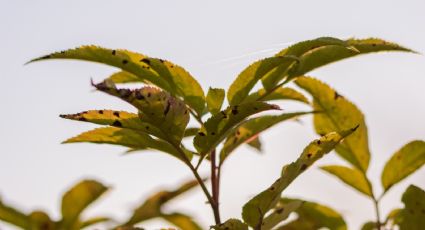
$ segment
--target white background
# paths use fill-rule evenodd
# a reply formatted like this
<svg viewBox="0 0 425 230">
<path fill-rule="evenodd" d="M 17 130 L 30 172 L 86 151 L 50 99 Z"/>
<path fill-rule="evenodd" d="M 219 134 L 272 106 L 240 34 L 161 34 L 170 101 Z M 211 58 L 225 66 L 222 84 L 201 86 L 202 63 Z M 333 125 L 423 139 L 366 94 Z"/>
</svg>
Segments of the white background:
<svg viewBox="0 0 425 230">
<path fill-rule="evenodd" d="M 261 57 L 269 56 L 292 43 L 321 36 L 334 36 L 339 38 L 376 36 L 399 43 L 420 52 L 425 52 L 425 4 L 424 0 L 398 1 L 328 1 L 186 1 L 132 1 L 76 0 L 72 1 L 0 0 L 0 64 L 1 68 L 0 113 L 0 193 L 4 202 L 13 204 L 25 211 L 44 209 L 56 219 L 59 215 L 60 194 L 81 178 L 94 178 L 114 187 L 103 199 L 86 212 L 86 216 L 102 214 L 111 215 L 118 220 L 124 220 L 143 197 L 161 187 L 170 188 L 191 177 L 190 171 L 181 163 L 167 155 L 156 152 L 143 152 L 128 156 L 121 155 L 125 149 L 106 145 L 80 144 L 60 145 L 61 141 L 96 126 L 60 119 L 59 114 L 74 113 L 89 109 L 133 109 L 115 98 L 94 91 L 88 82 L 91 77 L 98 81 L 113 73 L 114 69 L 97 64 L 71 61 L 49 61 L 23 66 L 29 59 L 52 52 L 85 44 L 95 44 L 112 48 L 125 48 L 156 57 L 161 57 L 182 65 L 196 77 L 207 91 L 208 86 L 227 88 L 231 81 L 245 66 Z M 359 106 L 366 116 L 368 125 L 372 158 L 369 174 L 374 183 L 376 193 L 380 193 L 380 173 L 386 160 L 405 143 L 414 139 L 425 139 L 425 56 L 401 53 L 367 55 L 347 60 L 317 70 L 309 74 L 327 82 Z M 316 137 L 311 126 L 311 117 L 305 117 L 302 124 L 291 122 L 280 125 L 262 136 L 266 154 L 260 155 L 245 147 L 239 149 L 228 161 L 224 167 L 221 198 L 222 218 L 240 217 L 241 207 L 251 196 L 261 191 L 276 179 L 283 165 L 295 159 L 309 141 Z M 285 195 L 295 196 L 324 203 L 343 213 L 351 229 L 358 229 L 363 222 L 374 219 L 373 204 L 363 196 L 317 169 L 317 165 L 341 162 L 335 154 L 330 154 L 299 178 L 285 191 Z M 169 205 L 168 210 L 183 210 L 193 215 L 206 227 L 212 223 L 212 215 L 201 192 L 197 189 Z M 400 205 L 400 194 L 411 182 L 425 188 L 425 171 L 423 169 L 397 186 L 383 199 L 381 209 L 383 214 Z M 289 112 L 297 108 L 308 109 L 295 103 L 285 103 L 282 107 Z M 149 229 L 164 226 L 162 222 L 152 221 L 145 224 Z M 8 225 L 0 225 L 0 229 L 13 229 Z M 204 175 L 209 171 L 206 166 L 201 170 Z"/>
</svg>

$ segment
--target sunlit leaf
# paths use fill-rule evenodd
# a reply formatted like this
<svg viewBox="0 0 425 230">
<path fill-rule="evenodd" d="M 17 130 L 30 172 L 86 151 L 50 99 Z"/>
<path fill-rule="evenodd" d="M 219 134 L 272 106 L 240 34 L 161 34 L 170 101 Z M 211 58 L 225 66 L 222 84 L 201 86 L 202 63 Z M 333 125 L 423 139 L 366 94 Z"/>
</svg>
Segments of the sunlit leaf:
<svg viewBox="0 0 425 230">
<path fill-rule="evenodd" d="M 391 188 L 395 184 L 399 182 L 414 172 L 422 167 L 425 163 L 425 142 L 420 140 L 416 140 L 409 143 L 405 145 L 392 156 L 386 164 L 382 173 L 381 179 L 384 189 L 387 190 Z"/>
<path fill-rule="evenodd" d="M 251 94 L 246 98 L 244 102 L 255 101 L 259 100 L 260 101 L 284 100 L 292 100 L 302 102 L 302 103 L 309 104 L 308 100 L 303 94 L 299 92 L 294 89 L 286 87 L 280 87 L 269 93 L 264 89 L 261 89 Z M 268 93 L 268 95 L 265 94 Z"/>
<path fill-rule="evenodd" d="M 181 154 L 170 144 L 164 141 L 152 138 L 147 134 L 128 129 L 113 127 L 107 127 L 103 128 L 99 128 L 95 129 L 82 133 L 75 137 L 68 139 L 62 143 L 68 143 L 87 142 L 101 144 L 108 144 L 119 145 L 131 148 L 132 149 L 151 149 L 158 150 L 163 152 L 168 153 L 177 158 L 182 159 Z M 189 159 L 193 156 L 186 155 Z"/>
<path fill-rule="evenodd" d="M 301 76 L 312 70 L 330 63 L 362 54 L 385 51 L 396 51 L 413 52 L 412 50 L 402 47 L 397 44 L 374 38 L 362 39 L 349 39 L 344 41 L 333 38 L 320 38 L 317 39 L 301 42 L 294 45 L 278 53 L 277 55 L 292 55 L 297 56 L 300 60 L 298 67 L 289 77 Z"/>
<path fill-rule="evenodd" d="M 201 230 L 202 228 L 190 217 L 181 213 L 174 213 L 170 214 L 165 214 L 161 216 L 162 218 L 176 226 L 180 228 L 180 229 L 189 230 Z"/>
<path fill-rule="evenodd" d="M 92 203 L 99 198 L 102 194 L 108 190 L 109 188 L 96 181 L 92 180 L 85 180 L 80 182 L 74 186 L 68 191 L 63 195 L 61 207 L 62 218 L 61 223 L 61 227 L 65 229 L 69 229 L 76 224 L 75 223 L 79 221 L 79 217 L 82 212 Z"/>
<path fill-rule="evenodd" d="M 118 89 L 108 81 L 93 85 L 99 90 L 114 96 L 118 97 L 139 109 L 140 114 L 140 118 L 143 122 L 150 123 L 162 131 L 162 136 L 166 136 L 167 140 L 175 144 L 179 144 L 184 134 L 185 129 L 189 121 L 190 116 L 185 104 L 180 100 L 172 96 L 168 93 L 159 89 L 151 87 L 144 87 L 140 89 L 133 90 L 127 89 Z"/>
<path fill-rule="evenodd" d="M 83 229 L 87 227 L 101 223 L 107 222 L 111 221 L 111 219 L 107 217 L 95 217 L 82 221 L 81 225 L 80 223 L 80 228 Z"/>
<path fill-rule="evenodd" d="M 30 221 L 29 216 L 22 212 L 14 208 L 3 203 L 1 199 L 0 200 L 0 220 L 11 224 L 24 229 L 29 229 L 30 223 Z"/>
<path fill-rule="evenodd" d="M 56 223 L 52 221 L 48 215 L 45 212 L 41 211 L 35 211 L 30 214 L 30 218 L 31 226 L 29 229 L 34 230 L 53 230 L 57 229 Z M 72 229 L 71 227 L 67 229 Z"/>
<path fill-rule="evenodd" d="M 224 89 L 216 88 L 209 88 L 206 99 L 207 106 L 209 111 L 213 114 L 220 112 L 224 100 L 225 94 L 225 93 Z"/>
<path fill-rule="evenodd" d="M 230 219 L 221 224 L 220 225 L 212 226 L 212 229 L 217 230 L 248 230 L 248 226 L 244 223 L 237 219 Z"/>
<path fill-rule="evenodd" d="M 404 193 L 402 197 L 402 200 L 405 205 L 404 209 L 400 211 L 399 216 L 398 224 L 401 230 L 422 230 L 425 225 L 425 191 L 420 188 L 413 185 L 410 185 Z"/>
<path fill-rule="evenodd" d="M 143 221 L 163 215 L 161 209 L 162 205 L 193 188 L 199 184 L 196 180 L 185 183 L 175 190 L 166 190 L 160 191 L 150 196 L 138 207 L 134 211 L 132 215 L 129 219 L 123 226 L 132 226 Z"/>
<path fill-rule="evenodd" d="M 299 86 L 311 94 L 313 98 L 313 105 L 314 109 L 322 112 L 314 114 L 314 124 L 317 134 L 324 134 L 333 130 L 341 131 L 357 125 L 359 125 L 358 129 L 354 134 L 349 137 L 342 143 L 336 147 L 336 151 L 339 155 L 359 169 L 366 172 L 369 164 L 370 154 L 368 144 L 368 135 L 364 117 L 360 110 L 352 103 L 339 94 L 327 85 L 316 79 L 305 77 L 300 77 L 294 82 Z"/>
<path fill-rule="evenodd" d="M 373 196 L 371 185 L 363 172 L 357 169 L 343 166 L 335 165 L 328 165 L 330 166 L 325 166 L 319 167 L 323 170 L 335 176 L 348 185 L 360 192 L 370 197 L 374 197 Z"/>
<path fill-rule="evenodd" d="M 271 229 L 278 224 L 288 218 L 290 214 L 296 210 L 302 205 L 303 201 L 299 200 L 294 200 L 285 203 L 281 202 L 278 203 L 274 209 L 268 216 L 263 219 L 261 226 L 261 230 L 267 230 Z"/>
<path fill-rule="evenodd" d="M 305 230 L 320 229 L 325 228 L 331 230 L 346 230 L 347 227 L 343 218 L 339 213 L 327 206 L 313 202 L 307 201 L 303 201 L 302 205 L 294 211 L 298 214 L 298 218 L 295 220 L 275 229 L 282 230 L 290 230 L 294 229 L 301 230 Z M 293 199 L 283 198 L 280 202 L 285 203 L 290 203 L 299 199 Z"/>
<path fill-rule="evenodd" d="M 268 73 L 277 67 L 281 65 L 288 65 L 298 61 L 297 59 L 291 56 L 278 56 L 268 58 L 255 62 L 242 71 L 234 81 L 229 88 L 227 93 L 227 97 L 230 105 L 238 105 L 247 97 L 249 93 L 258 81 Z"/>
<path fill-rule="evenodd" d="M 138 114 L 123 111 L 105 110 L 90 110 L 75 114 L 60 115 L 62 118 L 92 123 L 102 125 L 106 125 L 123 128 L 135 130 L 144 132 L 162 139 L 166 138 L 159 129 L 147 122 L 143 122 L 140 118 Z"/>
<path fill-rule="evenodd" d="M 78 48 L 54 53 L 32 60 L 31 62 L 42 60 L 59 59 L 73 59 L 97 62 L 112 66 L 117 67 L 140 78 L 144 82 L 149 82 L 173 94 L 184 98 L 184 101 L 200 114 L 205 106 L 205 100 L 203 90 L 197 81 L 185 70 L 181 67 L 165 60 L 155 58 L 151 58 L 141 54 L 125 50 L 113 50 L 95 46 L 83 46 Z"/>
<path fill-rule="evenodd" d="M 115 84 L 130 83 L 141 83 L 139 82 L 145 83 L 149 83 L 142 80 L 144 79 L 138 77 L 135 75 L 126 71 L 120 71 L 118 72 L 117 72 L 108 77 L 107 79 L 115 83 Z"/>
<path fill-rule="evenodd" d="M 206 121 L 204 125 L 194 139 L 194 145 L 198 151 L 202 154 L 207 154 L 221 142 L 231 130 L 234 127 L 243 121 L 250 116 L 257 113 L 267 110 L 274 110 L 279 108 L 277 106 L 268 104 L 263 102 L 251 102 L 249 103 L 244 103 L 237 106 L 230 106 L 226 109 L 214 115 Z"/>
<path fill-rule="evenodd" d="M 228 156 L 233 151 L 242 144 L 248 142 L 252 139 L 256 138 L 260 133 L 277 124 L 283 121 L 298 117 L 302 115 L 308 114 L 312 112 L 296 112 L 294 113 L 284 113 L 280 115 L 270 115 L 262 116 L 250 119 L 243 123 L 230 134 L 228 136 L 224 144 L 220 154 L 220 159 L 222 163 Z"/>
<path fill-rule="evenodd" d="M 270 209 L 274 207 L 280 198 L 281 193 L 303 172 L 316 161 L 332 150 L 339 143 L 347 136 L 356 130 L 356 127 L 345 131 L 328 133 L 319 139 L 312 142 L 305 148 L 299 158 L 294 162 L 283 167 L 280 178 L 275 181 L 270 187 L 257 195 L 244 205 L 242 215 L 243 219 L 249 226 L 254 227 L 261 224 L 264 216 Z"/>
</svg>

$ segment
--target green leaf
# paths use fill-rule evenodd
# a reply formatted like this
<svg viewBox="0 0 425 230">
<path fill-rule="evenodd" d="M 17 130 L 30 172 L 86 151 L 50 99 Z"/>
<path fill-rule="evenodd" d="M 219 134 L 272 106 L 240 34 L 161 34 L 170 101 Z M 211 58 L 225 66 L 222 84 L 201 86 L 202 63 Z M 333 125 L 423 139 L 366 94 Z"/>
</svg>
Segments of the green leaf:
<svg viewBox="0 0 425 230">
<path fill-rule="evenodd" d="M 212 229 L 217 230 L 248 230 L 248 226 L 244 223 L 237 219 L 234 219 L 232 218 L 219 225 L 213 226 L 212 225 Z"/>
<path fill-rule="evenodd" d="M 207 106 L 209 111 L 213 114 L 220 112 L 224 100 L 225 94 L 225 93 L 224 89 L 216 88 L 209 88 L 206 99 Z"/>
<path fill-rule="evenodd" d="M 102 194 L 108 190 L 109 188 L 96 181 L 92 180 L 85 180 L 80 182 L 74 186 L 68 191 L 64 194 L 62 198 L 61 211 L 62 215 L 61 226 L 64 229 L 69 229 L 73 226 L 79 221 L 79 217 L 82 212 L 92 203 L 99 198 Z"/>
<path fill-rule="evenodd" d="M 135 75 L 126 71 L 120 71 L 118 72 L 117 72 L 108 77 L 107 80 L 109 80 L 115 83 L 115 84 L 132 83 L 141 83 L 139 82 L 145 83 L 149 83 L 147 82 Z"/>
<path fill-rule="evenodd" d="M 68 139 L 62 143 L 68 143 L 87 142 L 101 144 L 108 144 L 119 145 L 131 148 L 132 149 L 153 149 L 168 153 L 175 157 L 183 160 L 181 154 L 170 144 L 164 141 L 159 140 L 151 137 L 147 134 L 128 129 L 112 127 L 107 127 L 103 128 L 99 128 L 88 131 L 81 134 L 75 137 Z M 185 155 L 191 160 L 192 155 Z"/>
<path fill-rule="evenodd" d="M 189 137 L 194 136 L 199 132 L 200 128 L 198 127 L 189 127 L 191 128 L 187 128 L 185 131 L 184 137 Z"/>
<path fill-rule="evenodd" d="M 220 154 L 220 161 L 222 162 L 238 147 L 242 144 L 248 142 L 257 137 L 260 133 L 273 126 L 281 122 L 307 114 L 312 112 L 296 112 L 294 113 L 284 113 L 280 115 L 269 115 L 253 118 L 248 120 L 242 124 L 228 135 Z"/>
<path fill-rule="evenodd" d="M 414 172 L 422 167 L 425 163 L 425 142 L 420 140 L 415 140 L 405 145 L 392 156 L 386 164 L 382 173 L 381 180 L 385 191 L 389 190 L 393 185 L 399 182 Z"/>
<path fill-rule="evenodd" d="M 161 216 L 164 219 L 172 224 L 176 226 L 180 229 L 189 230 L 201 230 L 202 228 L 195 222 L 194 222 L 192 218 L 188 216 L 181 213 L 173 213 L 171 214 L 165 214 Z"/>
<path fill-rule="evenodd" d="M 58 229 L 55 222 L 53 222 L 50 218 L 45 212 L 41 211 L 35 211 L 30 214 L 30 218 L 31 226 L 29 229 L 34 230 L 53 230 Z M 67 229 L 73 229 L 71 227 Z"/>
<path fill-rule="evenodd" d="M 343 166 L 333 165 L 328 165 L 330 166 L 325 166 L 319 167 L 323 170 L 335 176 L 348 185 L 360 192 L 370 197 L 373 197 L 373 193 L 372 190 L 371 185 L 363 172 L 357 169 Z"/>
<path fill-rule="evenodd" d="M 251 94 L 246 98 L 244 102 L 257 101 L 257 100 L 262 101 L 283 100 L 293 100 L 301 102 L 306 104 L 310 104 L 308 100 L 303 94 L 299 92 L 294 89 L 286 87 L 281 87 L 276 89 L 270 93 L 268 95 L 264 96 L 267 92 L 265 89 L 261 89 Z"/>
<path fill-rule="evenodd" d="M 167 141 L 175 144 L 179 144 L 183 137 L 185 129 L 189 121 L 190 116 L 185 104 L 180 100 L 172 96 L 167 92 L 151 87 L 144 87 L 140 89 L 133 90 L 127 89 L 117 89 L 114 84 L 110 84 L 109 82 L 103 82 L 98 84 L 94 85 L 97 89 L 101 91 L 117 97 L 131 104 L 139 109 L 140 117 L 142 121 L 153 125 L 162 131 L 162 136 L 165 136 Z"/>
<path fill-rule="evenodd" d="M 112 66 L 117 67 L 140 78 L 144 82 L 149 82 L 175 95 L 183 97 L 185 102 L 199 113 L 201 113 L 205 106 L 205 100 L 203 90 L 197 81 L 186 71 L 181 67 L 165 60 L 155 58 L 151 58 L 141 54 L 125 50 L 113 50 L 95 46 L 83 46 L 78 48 L 50 54 L 30 61 L 31 62 L 50 59 L 73 59 L 97 62 Z"/>
<path fill-rule="evenodd" d="M 279 202 L 274 209 L 273 212 L 268 215 L 262 222 L 261 226 L 261 230 L 267 230 L 271 229 L 278 224 L 288 218 L 290 214 L 296 210 L 302 205 L 303 201 L 299 200 L 295 200 L 285 203 Z"/>
<path fill-rule="evenodd" d="M 420 188 L 413 185 L 410 185 L 404 193 L 402 197 L 402 200 L 405 205 L 405 207 L 399 214 L 400 219 L 398 225 L 400 226 L 400 230 L 421 230 L 425 224 L 425 191 Z"/>
<path fill-rule="evenodd" d="M 1 199 L 0 200 L 0 220 L 11 224 L 21 228 L 24 229 L 29 229 L 30 223 L 30 221 L 29 216 L 18 210 L 3 203 Z"/>
<path fill-rule="evenodd" d="M 392 227 L 399 224 L 400 215 L 402 211 L 402 209 L 401 208 L 398 208 L 391 210 L 388 214 L 386 218 L 385 223 L 386 223 Z"/>
<path fill-rule="evenodd" d="M 230 105 L 238 105 L 247 97 L 249 93 L 258 81 L 268 73 L 277 67 L 281 65 L 288 65 L 288 63 L 292 63 L 298 61 L 296 58 L 289 56 L 276 56 L 257 61 L 252 64 L 242 71 L 234 81 L 231 85 L 228 90 L 227 97 Z"/>
<path fill-rule="evenodd" d="M 198 152 L 202 154 L 207 154 L 219 144 L 227 135 L 231 130 L 234 127 L 243 121 L 250 116 L 257 113 L 268 110 L 274 110 L 279 108 L 277 106 L 268 104 L 263 102 L 252 102 L 248 103 L 244 103 L 237 106 L 230 106 L 221 112 L 214 115 L 207 120 L 204 125 L 194 139 L 194 145 Z"/>
<path fill-rule="evenodd" d="M 347 227 L 343 218 L 339 213 L 329 207 L 313 202 L 294 199 L 283 198 L 280 202 L 285 203 L 293 202 L 298 200 L 303 202 L 301 206 L 294 211 L 299 215 L 297 219 L 285 225 L 281 226 L 275 229 L 282 230 L 290 230 L 292 229 L 303 230 L 320 229 L 325 228 L 331 230 L 346 230 Z"/>
<path fill-rule="evenodd" d="M 134 210 L 133 215 L 129 219 L 123 226 L 131 226 L 141 222 L 152 218 L 159 217 L 163 214 L 160 208 L 169 201 L 184 193 L 198 185 L 197 181 L 193 180 L 185 183 L 175 190 L 163 190 L 156 193 L 152 195 L 145 200 L 143 204 L 142 204 Z"/>
<path fill-rule="evenodd" d="M 107 222 L 111 221 L 111 219 L 107 217 L 93 217 L 95 218 L 91 218 L 83 221 L 80 225 L 80 229 L 84 229 L 84 228 L 97 224 L 105 222 Z"/>
<path fill-rule="evenodd" d="M 316 161 L 332 150 L 339 143 L 347 136 L 356 130 L 356 127 L 345 131 L 328 133 L 319 139 L 312 142 L 304 149 L 300 157 L 294 162 L 283 167 L 281 175 L 270 187 L 257 195 L 244 205 L 242 215 L 243 219 L 249 226 L 254 227 L 261 224 L 264 216 L 278 201 L 282 192 L 303 172 Z"/>
<path fill-rule="evenodd" d="M 260 136 L 257 136 L 251 139 L 246 142 L 248 146 L 250 146 L 260 152 L 262 152 L 262 143 L 259 137 Z"/>
<path fill-rule="evenodd" d="M 335 130 L 339 131 L 347 129 L 354 126 L 359 125 L 357 132 L 345 139 L 345 141 L 336 147 L 336 152 L 343 158 L 362 171 L 366 172 L 369 164 L 370 154 L 368 144 L 368 135 L 364 117 L 360 110 L 352 103 L 343 97 L 327 85 L 316 79 L 305 77 L 300 77 L 294 82 L 299 86 L 311 94 L 313 98 L 313 108 L 316 110 L 322 112 L 314 114 L 314 123 L 315 129 L 318 134 L 323 134 Z"/>
<path fill-rule="evenodd" d="M 278 53 L 277 55 L 292 55 L 296 56 L 301 60 L 297 70 L 290 74 L 289 78 L 303 75 L 312 70 L 330 63 L 362 54 L 385 51 L 396 51 L 413 52 L 412 50 L 402 47 L 397 44 L 385 41 L 381 39 L 374 38 L 362 39 L 349 39 L 344 41 L 333 38 L 320 38 L 312 40 L 298 43 Z"/>
<path fill-rule="evenodd" d="M 147 122 L 143 122 L 140 118 L 138 114 L 123 111 L 105 110 L 90 110 L 75 114 L 60 115 L 60 117 L 67 119 L 88 122 L 101 125 L 106 125 L 123 128 L 144 132 L 162 139 L 166 138 L 159 129 L 152 125 Z"/>
</svg>

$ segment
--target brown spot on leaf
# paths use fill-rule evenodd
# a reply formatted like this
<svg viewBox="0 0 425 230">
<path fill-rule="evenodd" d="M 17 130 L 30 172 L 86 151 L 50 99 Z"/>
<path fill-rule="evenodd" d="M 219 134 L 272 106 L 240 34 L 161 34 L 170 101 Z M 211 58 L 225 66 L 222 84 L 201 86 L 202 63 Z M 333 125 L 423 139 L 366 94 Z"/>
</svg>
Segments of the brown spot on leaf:
<svg viewBox="0 0 425 230">
<path fill-rule="evenodd" d="M 340 95 L 335 91 L 334 94 L 334 100 L 336 100 L 342 96 Z"/>
<path fill-rule="evenodd" d="M 308 153 L 307 156 L 307 158 L 311 158 L 312 154 L 310 153 Z"/>
<path fill-rule="evenodd" d="M 164 115 L 165 117 L 168 113 L 170 109 L 171 104 L 170 101 L 167 101 L 167 103 L 166 107 L 164 111 Z"/>
<path fill-rule="evenodd" d="M 131 91 L 127 89 L 119 89 L 118 92 L 122 98 L 127 98 L 131 95 Z"/>
<path fill-rule="evenodd" d="M 99 110 L 98 112 L 99 114 L 103 114 L 105 112 L 103 110 Z"/>
<path fill-rule="evenodd" d="M 234 106 L 231 111 L 233 115 L 237 115 L 238 113 L 238 106 Z"/>
<path fill-rule="evenodd" d="M 114 111 L 113 114 L 114 116 L 119 117 L 120 117 L 120 115 L 118 111 Z"/>
<path fill-rule="evenodd" d="M 138 89 L 136 92 L 135 90 L 135 95 L 136 99 L 140 100 L 144 100 L 145 98 Z"/>
<path fill-rule="evenodd" d="M 123 65 L 124 63 L 124 65 L 128 63 L 128 60 L 124 59 L 122 62 Z"/>
<path fill-rule="evenodd" d="M 198 135 L 203 136 L 205 136 L 205 133 L 201 132 L 198 132 Z"/>
<path fill-rule="evenodd" d="M 116 55 L 116 50 L 112 50 L 112 55 Z"/>
<path fill-rule="evenodd" d="M 88 120 L 84 117 L 79 117 L 78 120 L 81 121 L 86 121 Z"/>
<path fill-rule="evenodd" d="M 148 130 L 149 130 L 150 127 L 149 126 L 145 126 L 145 129 Z"/>
<path fill-rule="evenodd" d="M 277 214 L 282 214 L 282 213 L 284 210 L 284 208 L 280 208 L 276 209 L 276 211 Z"/>
<path fill-rule="evenodd" d="M 307 164 L 303 164 L 300 169 L 302 170 L 300 171 L 303 171 L 308 168 L 308 165 Z"/>
</svg>

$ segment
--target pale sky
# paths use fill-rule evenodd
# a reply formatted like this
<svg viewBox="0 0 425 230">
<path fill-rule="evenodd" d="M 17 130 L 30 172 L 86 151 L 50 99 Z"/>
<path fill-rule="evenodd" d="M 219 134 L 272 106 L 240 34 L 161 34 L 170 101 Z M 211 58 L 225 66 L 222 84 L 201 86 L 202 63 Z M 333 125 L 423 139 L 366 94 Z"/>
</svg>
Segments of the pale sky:
<svg viewBox="0 0 425 230">
<path fill-rule="evenodd" d="M 96 126 L 62 119 L 58 114 L 75 113 L 90 109 L 134 109 L 119 100 L 93 90 L 89 83 L 91 77 L 99 81 L 116 70 L 102 65 L 73 61 L 49 61 L 23 66 L 29 59 L 52 52 L 87 44 L 95 44 L 111 48 L 124 48 L 155 57 L 165 58 L 186 68 L 199 80 L 205 91 L 209 86 L 227 88 L 237 74 L 250 63 L 262 57 L 270 56 L 291 43 L 323 36 L 346 38 L 354 36 L 358 38 L 377 37 L 396 42 L 420 52 L 425 53 L 425 0 L 335 1 L 249 1 L 245 0 L 229 1 L 140 1 L 76 0 L 72 1 L 22 0 L 0 0 L 0 56 L 2 89 L 0 93 L 2 127 L 0 131 L 0 194 L 4 202 L 13 204 L 27 211 L 41 208 L 58 218 L 61 193 L 82 178 L 95 178 L 115 188 L 87 211 L 85 216 L 102 214 L 111 215 L 118 220 L 124 220 L 144 196 L 161 187 L 171 188 L 192 176 L 188 168 L 168 155 L 157 152 L 143 152 L 123 157 L 124 148 L 107 145 L 83 144 L 60 145 L 61 141 Z M 368 126 L 372 158 L 369 174 L 375 186 L 375 192 L 380 193 L 380 173 L 386 160 L 404 144 L 415 139 L 425 139 L 425 56 L 400 53 L 387 53 L 358 57 L 321 68 L 309 74 L 328 83 L 353 102 L 364 112 Z M 262 136 L 265 147 L 265 154 L 260 155 L 245 147 L 239 149 L 224 165 L 221 196 L 222 220 L 232 217 L 240 218 L 241 207 L 248 199 L 268 186 L 277 178 L 283 165 L 296 159 L 306 144 L 315 138 L 310 117 L 304 117 L 302 124 L 291 122 L 280 125 Z M 321 202 L 343 213 L 350 229 L 358 229 L 361 224 L 375 217 L 371 201 L 316 168 L 320 165 L 343 162 L 333 153 L 321 160 L 293 183 L 283 194 Z M 206 227 L 213 222 L 212 214 L 199 188 L 169 205 L 168 210 L 183 210 L 193 215 Z M 411 182 L 425 188 L 425 168 L 394 188 L 382 201 L 381 210 L 384 216 L 393 208 L 401 206 L 400 195 Z M 287 111 L 309 108 L 295 103 L 285 103 L 281 106 Z M 145 225 L 150 230 L 164 225 L 156 220 Z M 14 229 L 7 225 L 0 224 L 0 229 Z M 208 174 L 208 166 L 201 169 L 203 175 Z"/>
</svg>

